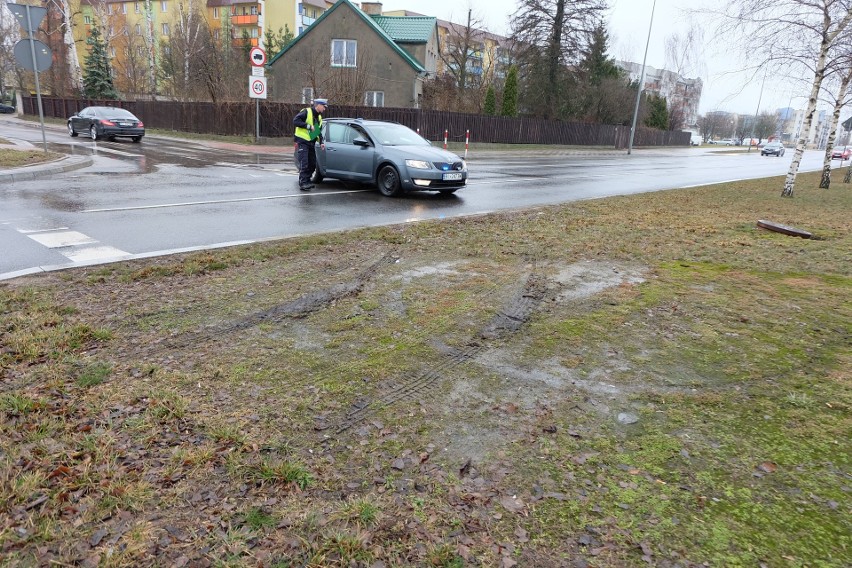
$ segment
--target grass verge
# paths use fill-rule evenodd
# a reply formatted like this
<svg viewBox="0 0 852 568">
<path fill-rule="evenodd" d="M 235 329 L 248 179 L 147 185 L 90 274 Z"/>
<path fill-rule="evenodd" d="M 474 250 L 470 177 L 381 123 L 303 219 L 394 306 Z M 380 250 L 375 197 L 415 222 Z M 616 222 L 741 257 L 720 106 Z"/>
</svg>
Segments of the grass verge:
<svg viewBox="0 0 852 568">
<path fill-rule="evenodd" d="M 21 150 L 7 149 L 0 149 L 0 169 L 13 168 L 37 164 L 55 160 L 61 158 L 61 154 L 34 149 Z"/>
<path fill-rule="evenodd" d="M 477 217 L 360 230 L 21 278 L 0 285 L 0 553 L 9 564 L 204 565 L 397 566 L 565 566 L 846 566 L 850 548 L 850 325 L 852 194 L 843 183 L 818 191 L 818 174 L 800 175 L 795 199 L 781 199 L 779 178 L 607 199 Z M 809 229 L 818 238 L 805 240 L 759 230 L 757 218 Z"/>
</svg>

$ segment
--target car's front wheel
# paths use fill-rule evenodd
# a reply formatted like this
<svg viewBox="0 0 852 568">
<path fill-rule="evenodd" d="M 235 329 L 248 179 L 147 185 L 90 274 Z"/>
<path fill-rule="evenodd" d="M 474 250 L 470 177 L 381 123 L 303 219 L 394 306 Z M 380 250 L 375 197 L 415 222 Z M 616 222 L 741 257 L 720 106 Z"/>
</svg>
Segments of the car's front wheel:
<svg viewBox="0 0 852 568">
<path fill-rule="evenodd" d="M 377 179 L 377 185 L 381 194 L 388 197 L 393 197 L 399 195 L 401 192 L 400 178 L 396 168 L 390 165 L 385 165 L 379 172 Z"/>
<path fill-rule="evenodd" d="M 96 127 L 92 124 L 89 131 L 90 137 L 93 141 L 98 139 L 98 135 Z"/>
<path fill-rule="evenodd" d="M 312 183 L 318 184 L 323 182 L 324 177 L 318 167 L 317 168 L 312 178 Z"/>
<path fill-rule="evenodd" d="M 78 133 L 74 130 L 72 123 L 69 121 L 67 125 L 69 134 L 72 137 L 77 137 Z"/>
</svg>

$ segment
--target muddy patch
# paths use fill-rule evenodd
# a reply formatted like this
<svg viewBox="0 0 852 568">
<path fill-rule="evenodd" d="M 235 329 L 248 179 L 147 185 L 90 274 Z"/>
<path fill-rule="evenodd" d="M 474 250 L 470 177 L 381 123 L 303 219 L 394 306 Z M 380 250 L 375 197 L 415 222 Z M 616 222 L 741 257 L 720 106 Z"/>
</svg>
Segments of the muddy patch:
<svg viewBox="0 0 852 568">
<path fill-rule="evenodd" d="M 597 261 L 585 261 L 569 265 L 559 270 L 551 279 L 561 287 L 555 299 L 560 302 L 585 299 L 602 292 L 607 289 L 626 284 L 638 284 L 645 281 L 646 269 L 621 263 Z"/>
</svg>

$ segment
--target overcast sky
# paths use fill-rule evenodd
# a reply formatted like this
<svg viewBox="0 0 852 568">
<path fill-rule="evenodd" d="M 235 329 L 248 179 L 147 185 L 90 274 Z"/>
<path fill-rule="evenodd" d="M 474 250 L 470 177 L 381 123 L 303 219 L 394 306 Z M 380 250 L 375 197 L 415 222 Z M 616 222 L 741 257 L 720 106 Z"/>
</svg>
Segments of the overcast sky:
<svg viewBox="0 0 852 568">
<path fill-rule="evenodd" d="M 706 5 L 720 6 L 723 0 L 656 0 L 651 38 L 648 51 L 647 65 L 658 68 L 665 68 L 665 39 L 675 33 L 685 35 L 692 25 L 698 25 L 704 33 L 703 60 L 692 77 L 700 77 L 704 83 L 699 113 L 720 110 L 754 115 L 760 104 L 760 111 L 786 107 L 803 108 L 809 91 L 807 86 L 767 77 L 761 90 L 764 77 L 748 67 L 747 57 L 743 49 L 716 35 L 716 24 L 708 18 L 691 11 Z M 466 21 L 468 7 L 487 30 L 506 35 L 509 33 L 509 18 L 517 9 L 517 0 L 383 0 L 383 11 L 405 9 L 461 23 Z M 641 64 L 647 40 L 653 0 L 608 0 L 611 7 L 607 20 L 611 38 L 610 55 L 618 59 L 630 60 Z"/>
</svg>

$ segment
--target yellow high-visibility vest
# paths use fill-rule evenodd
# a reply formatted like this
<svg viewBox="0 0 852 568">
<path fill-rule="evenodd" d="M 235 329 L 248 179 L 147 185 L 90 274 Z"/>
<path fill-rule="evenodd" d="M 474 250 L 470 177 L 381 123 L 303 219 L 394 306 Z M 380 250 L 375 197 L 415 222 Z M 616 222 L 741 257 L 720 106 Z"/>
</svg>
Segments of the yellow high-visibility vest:
<svg viewBox="0 0 852 568">
<path fill-rule="evenodd" d="M 309 141 L 313 141 L 319 137 L 322 126 L 322 116 L 319 114 L 319 125 L 312 130 L 308 130 L 307 128 L 297 127 L 295 129 L 294 136 Z M 307 111 L 306 124 L 314 124 L 313 115 L 313 108 L 308 106 Z"/>
</svg>

